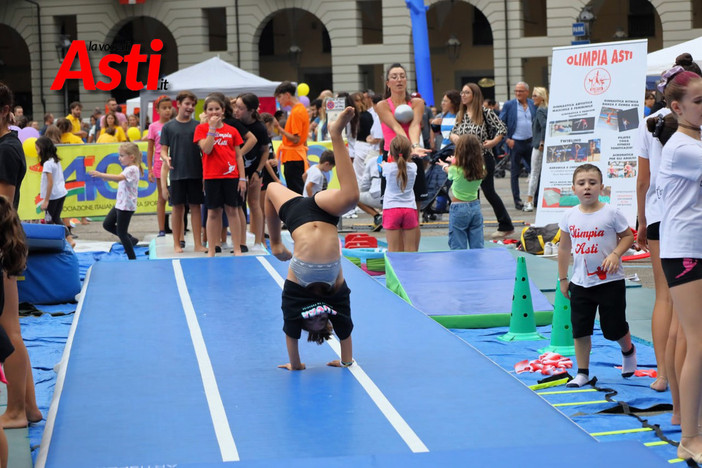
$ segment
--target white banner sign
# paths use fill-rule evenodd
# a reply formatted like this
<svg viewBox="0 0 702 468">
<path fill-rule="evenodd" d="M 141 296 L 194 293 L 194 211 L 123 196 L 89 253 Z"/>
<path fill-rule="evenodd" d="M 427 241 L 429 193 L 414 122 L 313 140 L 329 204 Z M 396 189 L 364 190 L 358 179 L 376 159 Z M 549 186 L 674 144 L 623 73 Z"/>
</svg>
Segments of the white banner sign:
<svg viewBox="0 0 702 468">
<path fill-rule="evenodd" d="M 572 173 L 579 164 L 588 163 L 598 166 L 603 174 L 604 189 L 600 199 L 617 207 L 623 212 L 631 226 L 636 226 L 636 193 L 637 157 L 634 153 L 634 143 L 639 123 L 643 116 L 647 46 L 647 40 L 632 41 L 553 48 L 551 87 L 540 184 L 539 203 L 535 224 L 539 226 L 559 222 L 566 210 L 579 203 L 572 189 Z"/>
</svg>

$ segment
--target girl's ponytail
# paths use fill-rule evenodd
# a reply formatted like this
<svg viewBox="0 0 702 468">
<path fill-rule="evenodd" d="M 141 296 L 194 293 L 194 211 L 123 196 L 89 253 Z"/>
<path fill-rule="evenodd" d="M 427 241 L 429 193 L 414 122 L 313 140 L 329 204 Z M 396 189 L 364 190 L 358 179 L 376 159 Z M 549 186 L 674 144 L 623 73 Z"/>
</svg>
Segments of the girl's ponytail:
<svg viewBox="0 0 702 468">
<path fill-rule="evenodd" d="M 407 185 L 407 181 L 408 177 L 407 172 L 407 164 L 403 154 L 400 154 L 397 160 L 397 165 L 398 169 L 397 178 L 398 185 L 403 192 Z"/>
<path fill-rule="evenodd" d="M 397 182 L 402 191 L 404 191 L 407 185 L 408 178 L 407 171 L 407 159 L 409 159 L 411 150 L 411 144 L 409 139 L 403 135 L 397 135 L 391 142 L 389 150 L 390 154 L 396 162 L 398 167 Z"/>
</svg>

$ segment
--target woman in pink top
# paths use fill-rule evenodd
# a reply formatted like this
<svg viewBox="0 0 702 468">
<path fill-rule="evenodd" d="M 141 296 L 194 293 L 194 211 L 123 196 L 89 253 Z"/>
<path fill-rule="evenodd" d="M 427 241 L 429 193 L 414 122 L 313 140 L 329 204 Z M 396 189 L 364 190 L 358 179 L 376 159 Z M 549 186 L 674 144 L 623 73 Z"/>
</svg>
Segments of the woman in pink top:
<svg viewBox="0 0 702 468">
<path fill-rule="evenodd" d="M 429 152 L 420 145 L 421 131 L 421 126 L 425 105 L 424 100 L 419 97 L 411 98 L 407 90 L 407 74 L 405 68 L 398 63 L 390 65 L 386 75 L 386 82 L 385 99 L 379 102 L 375 108 L 381 122 L 384 141 L 384 160 L 388 160 L 388 153 L 392 139 L 397 135 L 405 135 L 410 139 L 412 160 L 417 164 L 418 169 L 414 187 L 415 199 L 417 203 L 417 210 L 419 215 L 420 202 L 427 197 L 426 183 L 424 174 L 422 157 Z M 395 109 L 402 104 L 409 105 L 413 111 L 413 117 L 410 122 L 402 123 L 395 118 Z M 414 251 L 418 249 L 420 237 L 419 226 L 417 226 L 416 245 Z"/>
</svg>

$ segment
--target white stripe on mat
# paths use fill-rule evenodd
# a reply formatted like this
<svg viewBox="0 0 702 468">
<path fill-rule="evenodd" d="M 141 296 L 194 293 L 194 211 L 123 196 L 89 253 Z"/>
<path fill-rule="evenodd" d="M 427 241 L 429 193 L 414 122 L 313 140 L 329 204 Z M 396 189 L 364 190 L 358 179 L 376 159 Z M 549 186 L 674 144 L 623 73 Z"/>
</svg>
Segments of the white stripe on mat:
<svg viewBox="0 0 702 468">
<path fill-rule="evenodd" d="M 211 416 L 223 462 L 240 460 L 218 387 L 212 366 L 197 318 L 186 284 L 180 260 L 173 260 L 172 262 L 177 285 L 197 359 Z"/>
<path fill-rule="evenodd" d="M 410 449 L 413 453 L 428 452 L 430 451 L 417 435 L 376 385 L 362 368 L 358 362 L 348 368 L 348 369 L 361 385 L 376 405 Z M 263 256 L 256 256 L 257 259 L 281 288 L 284 286 L 284 280 L 281 276 Z M 337 337 L 333 336 L 327 342 L 340 359 L 341 353 L 340 344 Z"/>
<path fill-rule="evenodd" d="M 46 422 L 35 464 L 35 468 L 44 468 L 46 463 L 54 428 L 56 416 L 58 409 L 65 380 L 66 371 L 68 364 L 76 329 L 80 318 L 86 293 L 90 280 L 92 269 L 92 265 L 88 270 L 84 280 L 78 304 L 73 319 L 57 374 L 57 378 L 54 392 L 49 410 L 46 416 Z"/>
</svg>

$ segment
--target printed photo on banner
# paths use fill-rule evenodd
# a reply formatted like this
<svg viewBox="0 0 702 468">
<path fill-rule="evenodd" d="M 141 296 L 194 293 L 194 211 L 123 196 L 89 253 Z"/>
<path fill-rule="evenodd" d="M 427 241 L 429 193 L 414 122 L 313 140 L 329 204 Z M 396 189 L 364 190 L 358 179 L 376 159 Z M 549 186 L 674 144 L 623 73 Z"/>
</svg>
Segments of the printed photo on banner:
<svg viewBox="0 0 702 468">
<path fill-rule="evenodd" d="M 559 135 L 564 136 L 574 134 L 580 134 L 593 133 L 595 129 L 595 124 L 594 126 L 595 118 L 593 117 L 585 117 L 572 120 L 565 120 L 549 122 L 550 136 L 557 136 Z"/>
</svg>

